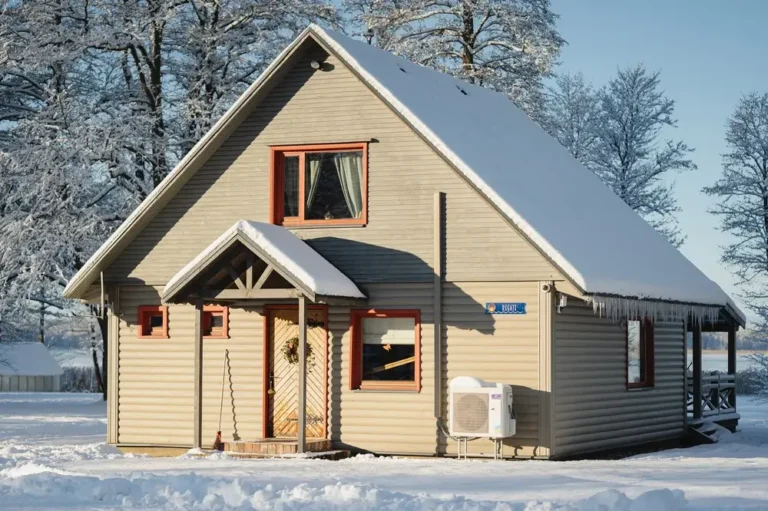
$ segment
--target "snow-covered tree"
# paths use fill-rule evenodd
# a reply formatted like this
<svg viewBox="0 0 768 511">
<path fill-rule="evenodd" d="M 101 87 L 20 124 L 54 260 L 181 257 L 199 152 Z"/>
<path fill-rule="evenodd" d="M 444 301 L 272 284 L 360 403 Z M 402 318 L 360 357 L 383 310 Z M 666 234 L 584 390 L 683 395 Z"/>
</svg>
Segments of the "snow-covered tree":
<svg viewBox="0 0 768 511">
<path fill-rule="evenodd" d="M 506 93 L 518 105 L 535 118 L 540 114 L 542 107 L 542 77 L 549 74 L 564 43 L 555 26 L 557 16 L 551 9 L 549 0 L 344 0 L 343 6 L 353 19 L 351 30 L 359 33 L 371 29 L 375 35 L 374 44 L 419 63 L 434 68 L 476 84 Z"/>
<path fill-rule="evenodd" d="M 580 161 L 586 166 L 590 167 L 597 142 L 600 113 L 600 103 L 596 92 L 590 84 L 585 81 L 581 73 L 573 74 L 560 74 L 556 76 L 553 86 L 548 88 L 545 98 L 545 109 L 542 119 L 542 126 Z"/>
<path fill-rule="evenodd" d="M 180 12 L 171 38 L 171 44 L 176 50 L 168 55 L 168 71 L 176 85 L 178 94 L 171 94 L 171 101 L 178 105 L 178 117 L 184 127 L 184 132 L 180 134 L 182 152 L 186 152 L 210 128 L 213 123 L 293 38 L 311 22 L 324 22 L 334 27 L 338 23 L 336 11 L 331 4 L 322 0 L 188 0 Z"/>
<path fill-rule="evenodd" d="M 67 313 L 88 316 L 88 310 L 61 301 L 61 289 L 106 237 L 166 175 L 189 148 L 290 39 L 310 21 L 333 22 L 334 6 L 323 0 L 279 2 L 275 0 L 52 0 L 44 2 L 10 2 L 0 10 L 0 335 L 11 335 L 11 325 L 38 323 L 40 316 L 63 308 Z M 104 331 L 102 318 L 97 327 L 88 328 Z"/>
<path fill-rule="evenodd" d="M 589 167 L 627 204 L 645 218 L 647 222 L 667 237 L 674 245 L 679 246 L 684 240 L 674 215 L 679 209 L 673 191 L 673 186 L 664 180 L 667 174 L 695 169 L 695 165 L 689 157 L 692 150 L 682 141 L 661 140 L 661 129 L 677 125 L 673 117 L 675 102 L 666 97 L 660 89 L 659 72 L 648 72 L 641 64 L 627 69 L 620 69 L 616 77 L 598 92 L 600 115 L 597 124 L 597 142 Z"/>
<path fill-rule="evenodd" d="M 742 97 L 727 123 L 726 140 L 728 150 L 722 157 L 722 175 L 712 186 L 703 188 L 705 193 L 718 198 L 720 202 L 709 211 L 721 218 L 721 230 L 730 234 L 734 241 L 726 246 L 721 259 L 741 281 L 745 288 L 744 300 L 760 316 L 761 324 L 757 326 L 764 331 L 768 330 L 768 95 L 754 92 Z"/>
</svg>

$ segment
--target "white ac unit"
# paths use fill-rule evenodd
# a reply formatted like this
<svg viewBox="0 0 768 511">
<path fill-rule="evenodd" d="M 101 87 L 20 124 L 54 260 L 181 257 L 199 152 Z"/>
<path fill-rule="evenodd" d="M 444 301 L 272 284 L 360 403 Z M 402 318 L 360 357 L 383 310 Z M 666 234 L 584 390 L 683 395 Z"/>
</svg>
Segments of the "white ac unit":
<svg viewBox="0 0 768 511">
<path fill-rule="evenodd" d="M 464 376 L 454 378 L 450 384 L 449 410 L 450 414 L 449 433 L 454 437 L 484 437 L 496 439 L 505 438 L 516 434 L 516 421 L 513 409 L 513 394 L 511 386 L 506 384 L 486 382 L 478 378 Z"/>
</svg>

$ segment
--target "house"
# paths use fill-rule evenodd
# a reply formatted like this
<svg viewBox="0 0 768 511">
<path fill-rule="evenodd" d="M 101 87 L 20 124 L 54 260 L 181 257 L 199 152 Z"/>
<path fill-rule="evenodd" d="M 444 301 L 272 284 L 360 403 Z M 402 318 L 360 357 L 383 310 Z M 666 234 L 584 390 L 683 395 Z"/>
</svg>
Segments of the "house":
<svg viewBox="0 0 768 511">
<path fill-rule="evenodd" d="M 456 444 L 441 431 L 448 414 L 448 382 L 459 375 L 512 384 L 518 433 L 505 441 L 505 457 L 556 458 L 679 438 L 715 418 L 733 427 L 737 418 L 731 380 L 705 381 L 701 369 L 701 330 L 730 332 L 730 374 L 735 371 L 734 335 L 745 319 L 729 297 L 504 96 L 420 66 L 318 26 L 310 26 L 282 53 L 71 280 L 64 295 L 89 302 L 105 301 L 109 310 L 109 377 L 108 442 L 126 450 L 211 448 L 219 430 L 231 449 L 245 443 L 271 445 L 293 438 L 296 448 L 341 448 L 385 454 L 456 455 Z M 699 347 L 689 379 L 684 338 L 690 333 Z M 495 447 L 489 440 L 470 442 L 469 455 L 490 455 Z"/>
<path fill-rule="evenodd" d="M 42 343 L 35 342 L 33 343 L 0 343 L 0 392 L 60 392 L 60 378 L 63 372 L 58 363 Z"/>
</svg>

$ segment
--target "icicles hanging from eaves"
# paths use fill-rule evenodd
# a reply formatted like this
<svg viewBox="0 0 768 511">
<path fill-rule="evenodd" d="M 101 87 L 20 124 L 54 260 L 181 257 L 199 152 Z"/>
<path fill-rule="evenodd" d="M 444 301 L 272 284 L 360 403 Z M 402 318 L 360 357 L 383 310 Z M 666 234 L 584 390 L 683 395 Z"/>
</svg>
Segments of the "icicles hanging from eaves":
<svg viewBox="0 0 768 511">
<path fill-rule="evenodd" d="M 716 323 L 720 315 L 721 307 L 645 300 L 615 296 L 595 295 L 586 296 L 586 301 L 591 302 L 595 314 L 612 320 L 616 322 L 628 318 L 647 318 L 657 321 L 682 321 L 691 318 L 698 323 Z"/>
</svg>

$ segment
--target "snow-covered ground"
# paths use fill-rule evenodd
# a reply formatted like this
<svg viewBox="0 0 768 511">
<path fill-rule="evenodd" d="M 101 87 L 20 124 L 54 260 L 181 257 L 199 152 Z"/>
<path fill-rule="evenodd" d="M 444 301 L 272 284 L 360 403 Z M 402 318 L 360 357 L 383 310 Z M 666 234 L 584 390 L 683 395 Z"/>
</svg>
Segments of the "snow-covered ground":
<svg viewBox="0 0 768 511">
<path fill-rule="evenodd" d="M 223 509 L 478 510 L 539 510 L 650 511 L 721 509 L 768 509 L 768 406 L 741 396 L 739 404 L 742 432 L 734 435 L 724 433 L 718 445 L 668 451 L 615 461 L 542 462 L 507 462 L 377 458 L 362 456 L 338 462 L 305 459 L 235 460 L 219 454 L 209 457 L 152 458 L 126 455 L 104 445 L 105 405 L 92 395 L 72 394 L 0 394 L 0 510 L 74 509 Z"/>
</svg>

